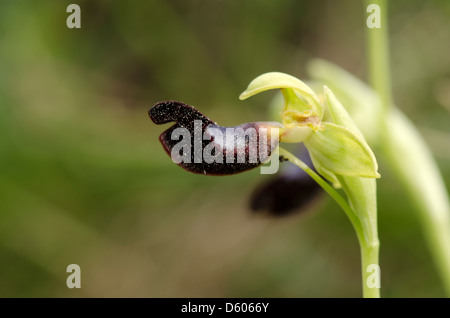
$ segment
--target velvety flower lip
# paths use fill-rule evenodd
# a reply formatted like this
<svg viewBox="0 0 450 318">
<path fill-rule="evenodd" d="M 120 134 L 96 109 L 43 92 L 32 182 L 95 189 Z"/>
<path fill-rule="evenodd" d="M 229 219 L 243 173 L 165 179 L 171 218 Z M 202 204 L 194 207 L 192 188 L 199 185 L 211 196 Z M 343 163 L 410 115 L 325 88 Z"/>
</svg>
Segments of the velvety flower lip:
<svg viewBox="0 0 450 318">
<path fill-rule="evenodd" d="M 157 103 L 151 108 L 149 109 L 148 113 L 151 120 L 156 124 L 163 124 L 171 122 L 176 122 L 179 127 L 184 127 L 188 128 L 192 124 L 194 120 L 202 120 L 203 125 L 216 124 L 209 119 L 193 107 L 182 102 L 170 100 Z"/>
<path fill-rule="evenodd" d="M 190 150 L 191 156 L 189 162 L 181 162 L 177 164 L 187 171 L 198 174 L 209 175 L 230 175 L 242 172 L 258 167 L 269 158 L 273 151 L 278 145 L 278 139 L 274 141 L 270 134 L 270 128 L 279 128 L 283 126 L 275 122 L 257 122 L 247 123 L 233 127 L 225 127 L 218 125 L 193 107 L 184 103 L 177 101 L 170 100 L 160 102 L 154 105 L 148 112 L 150 119 L 156 124 L 163 124 L 171 122 L 176 123 L 159 135 L 159 139 L 166 152 L 171 155 L 174 148 L 179 141 L 178 139 L 174 140 L 172 133 L 178 128 L 184 128 L 188 130 L 191 136 L 199 135 L 204 136 L 200 143 L 201 148 L 200 151 L 204 151 L 206 147 L 214 147 L 214 154 L 221 162 L 214 161 L 209 163 L 204 160 L 200 162 L 195 162 L 194 153 L 199 150 L 196 148 L 194 138 L 190 138 Z M 258 157 L 256 161 L 249 160 L 251 138 L 246 138 L 244 144 L 236 140 L 231 144 L 218 137 L 217 133 L 225 134 L 228 128 L 240 128 L 245 131 L 249 128 L 253 128 L 257 133 L 266 128 L 268 135 L 261 143 L 266 142 L 267 150 L 267 156 Z M 246 159 L 242 162 L 238 161 L 238 154 L 239 150 L 244 151 Z M 260 147 L 260 135 L 256 134 L 256 144 L 258 153 Z M 196 131 L 195 121 L 201 121 L 201 126 L 197 126 L 197 129 L 202 131 Z M 230 162 L 229 157 L 234 159 Z"/>
</svg>

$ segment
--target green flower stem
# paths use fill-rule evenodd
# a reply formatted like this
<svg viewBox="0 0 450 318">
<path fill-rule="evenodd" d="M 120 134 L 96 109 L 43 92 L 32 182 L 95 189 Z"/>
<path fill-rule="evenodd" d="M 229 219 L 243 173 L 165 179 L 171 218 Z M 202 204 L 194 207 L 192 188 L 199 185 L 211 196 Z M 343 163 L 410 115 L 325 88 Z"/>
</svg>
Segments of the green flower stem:
<svg viewBox="0 0 450 318">
<path fill-rule="evenodd" d="M 366 0 L 365 2 L 367 7 L 371 4 L 375 4 L 379 6 L 381 11 L 380 10 L 381 28 L 367 28 L 367 45 L 369 80 L 373 88 L 380 96 L 384 111 L 385 114 L 393 103 L 391 87 L 390 67 L 389 50 L 387 9 L 386 0 Z"/>
<path fill-rule="evenodd" d="M 362 273 L 364 297 L 371 298 L 376 298 L 380 297 L 379 288 L 374 287 L 370 288 L 368 282 L 374 278 L 370 269 L 374 269 L 370 265 L 379 265 L 379 243 L 377 227 L 377 214 L 376 179 L 355 177 L 337 176 L 346 194 L 351 207 L 359 218 L 361 220 L 363 232 L 363 240 L 360 240 L 360 244 L 362 260 Z M 379 267 L 376 269 L 379 274 Z"/>
<path fill-rule="evenodd" d="M 432 254 L 444 285 L 447 295 L 450 296 L 450 205 L 448 195 L 441 175 L 430 150 L 411 122 L 392 107 L 394 105 L 391 90 L 388 32 L 387 5 L 387 0 L 366 0 L 366 6 L 373 3 L 379 5 L 381 10 L 381 29 L 367 29 L 367 41 L 370 81 L 372 86 L 379 96 L 381 100 L 384 112 L 380 124 L 380 142 L 384 154 L 394 169 L 395 173 L 406 189 L 417 212 Z"/>
<path fill-rule="evenodd" d="M 369 286 L 368 282 L 373 274 L 371 271 L 369 271 L 371 265 L 377 265 L 379 271 L 379 242 L 377 238 L 375 242 L 369 245 L 360 244 L 361 254 L 362 280 L 363 286 L 363 298 L 380 298 L 380 288 L 372 287 Z"/>
<path fill-rule="evenodd" d="M 360 241 L 364 241 L 363 235 L 363 231 L 361 223 L 359 219 L 356 215 L 354 211 L 343 197 L 326 181 L 313 170 L 310 168 L 302 161 L 292 154 L 286 150 L 280 147 L 279 150 L 279 155 L 283 157 L 300 168 L 304 171 L 326 191 L 346 213 L 352 224 Z"/>
<path fill-rule="evenodd" d="M 292 154 L 281 147 L 279 149 L 279 155 L 283 157 L 303 170 L 321 186 L 336 202 L 344 211 L 350 220 L 354 228 L 360 245 L 362 262 L 362 271 L 363 297 L 368 298 L 376 298 L 380 297 L 379 288 L 370 288 L 367 282 L 372 272 L 367 272 L 368 266 L 372 264 L 378 265 L 379 245 L 376 227 L 376 200 L 375 193 L 372 193 L 370 202 L 365 202 L 363 198 L 368 197 L 364 194 L 358 195 L 358 191 L 354 191 L 352 182 L 358 183 L 359 181 L 363 185 L 359 190 L 362 192 L 367 190 L 364 186 L 364 181 L 357 180 L 370 180 L 372 179 L 354 178 L 343 178 L 342 180 L 346 185 L 344 188 L 351 204 L 355 210 L 348 203 L 336 190 L 302 161 Z M 355 212 L 367 204 L 371 204 L 369 211 L 365 211 L 362 215 Z M 349 186 L 352 186 L 352 191 L 350 191 Z M 371 201 L 374 200 L 375 204 Z"/>
</svg>

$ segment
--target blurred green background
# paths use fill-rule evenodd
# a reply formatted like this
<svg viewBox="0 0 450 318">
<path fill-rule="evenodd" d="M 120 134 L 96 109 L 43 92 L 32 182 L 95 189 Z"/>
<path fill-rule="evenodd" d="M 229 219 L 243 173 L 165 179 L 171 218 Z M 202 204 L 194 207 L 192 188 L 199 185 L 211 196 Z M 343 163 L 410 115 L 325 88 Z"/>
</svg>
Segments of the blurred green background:
<svg viewBox="0 0 450 318">
<path fill-rule="evenodd" d="M 302 213 L 278 219 L 254 215 L 249 210 L 249 196 L 256 185 L 270 177 L 259 174 L 259 169 L 230 177 L 207 177 L 190 174 L 173 164 L 158 142 L 158 135 L 166 128 L 152 124 L 146 112 L 154 103 L 167 99 L 180 100 L 195 106 L 215 121 L 227 126 L 266 119 L 267 105 L 273 95 L 267 92 L 242 103 L 237 97 L 254 77 L 267 71 L 282 71 L 306 80 L 305 66 L 311 58 L 319 57 L 333 62 L 363 79 L 367 78 L 365 60 L 365 8 L 362 2 L 353 0 L 213 1 L 19 1 L 1 1 L 0 8 L 0 297 L 361 297 L 361 287 L 359 250 L 354 232 L 344 213 L 330 199 L 323 197 Z M 450 186 L 450 1 L 395 0 L 390 3 L 390 26 L 393 85 L 396 103 L 418 126 L 431 146 L 446 182 Z M 398 183 L 381 161 L 379 188 L 379 223 L 383 297 L 443 297 L 444 293 L 411 205 Z M 66 8 L 72 2 L 81 6 L 81 29 L 68 29 Z M 66 267 L 73 263 L 81 265 L 81 289 L 68 289 Z"/>
</svg>

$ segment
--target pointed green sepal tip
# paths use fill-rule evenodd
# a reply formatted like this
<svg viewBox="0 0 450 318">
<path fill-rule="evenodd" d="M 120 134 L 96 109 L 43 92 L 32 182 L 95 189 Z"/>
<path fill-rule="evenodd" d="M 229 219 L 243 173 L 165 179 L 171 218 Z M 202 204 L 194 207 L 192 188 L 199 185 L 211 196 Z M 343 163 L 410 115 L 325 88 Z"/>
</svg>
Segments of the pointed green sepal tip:
<svg viewBox="0 0 450 318">
<path fill-rule="evenodd" d="M 361 132 L 352 119 L 348 112 L 336 97 L 332 91 L 325 85 L 323 88 L 326 104 L 333 123 L 337 125 L 342 126 L 350 130 L 357 135 L 363 139 L 364 138 Z"/>
</svg>

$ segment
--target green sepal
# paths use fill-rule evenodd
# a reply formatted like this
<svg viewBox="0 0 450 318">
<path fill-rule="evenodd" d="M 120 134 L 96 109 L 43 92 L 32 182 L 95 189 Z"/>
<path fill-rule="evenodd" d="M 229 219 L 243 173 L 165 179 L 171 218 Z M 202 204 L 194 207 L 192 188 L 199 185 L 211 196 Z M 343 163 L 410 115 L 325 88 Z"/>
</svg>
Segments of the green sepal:
<svg viewBox="0 0 450 318">
<path fill-rule="evenodd" d="M 300 80 L 288 74 L 277 72 L 270 72 L 261 75 L 251 81 L 247 88 L 239 97 L 242 100 L 246 99 L 261 92 L 273 89 L 281 89 L 285 98 L 286 107 L 292 110 L 296 110 L 303 113 L 310 106 L 309 110 L 316 114 L 321 119 L 323 115 L 323 107 L 320 102 L 318 97 L 310 87 Z"/>
<path fill-rule="evenodd" d="M 304 143 L 308 150 L 314 165 L 318 171 L 325 170 L 338 175 L 373 178 L 379 178 L 380 176 L 377 171 L 378 167 L 372 150 L 368 147 L 367 143 L 347 128 L 330 123 L 323 123 L 325 129 L 321 131 L 313 132 Z"/>
</svg>

